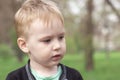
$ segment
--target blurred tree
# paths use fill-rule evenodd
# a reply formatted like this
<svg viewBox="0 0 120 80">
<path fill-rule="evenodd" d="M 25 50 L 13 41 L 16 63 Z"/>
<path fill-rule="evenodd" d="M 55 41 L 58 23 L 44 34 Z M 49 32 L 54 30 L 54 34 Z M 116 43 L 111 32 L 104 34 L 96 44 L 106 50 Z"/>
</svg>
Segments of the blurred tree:
<svg viewBox="0 0 120 80">
<path fill-rule="evenodd" d="M 110 0 L 101 0 L 95 1 L 97 0 L 52 0 L 54 1 L 60 6 L 60 10 L 61 10 L 64 16 L 65 20 L 65 25 L 69 41 L 69 47 L 70 47 L 68 51 L 72 53 L 77 53 L 79 52 L 74 52 L 76 47 L 78 51 L 80 50 L 84 47 L 86 55 L 86 69 L 89 70 L 93 69 L 94 68 L 93 55 L 94 51 L 93 44 L 92 38 L 93 40 L 93 36 L 95 37 L 96 33 L 98 37 L 97 38 L 98 40 L 96 45 L 97 47 L 101 45 L 105 40 L 106 39 L 106 40 L 107 43 L 109 39 L 107 39 L 106 38 L 110 37 L 111 35 L 114 36 L 115 40 L 114 42 L 119 43 L 119 44 L 117 44 L 119 49 L 120 40 L 119 38 L 120 36 L 120 31 L 119 33 L 120 26 L 119 28 L 120 23 L 118 22 L 115 23 L 114 22 L 109 20 L 108 17 L 111 14 L 116 14 L 120 22 L 120 18 L 119 9 L 116 8 L 114 2 L 120 2 L 119 0 L 113 0 L 115 1 Z M 0 38 L 0 43 L 2 43 L 4 42 L 8 44 L 9 45 L 13 44 L 13 47 L 16 53 L 19 60 L 21 60 L 23 56 L 21 53 L 21 51 L 19 51 L 15 40 L 16 40 L 16 37 L 13 30 L 10 29 L 15 25 L 13 25 L 14 15 L 15 13 L 21 5 L 25 0 L 0 0 Z M 99 33 L 106 29 L 104 29 L 106 25 L 109 27 L 105 28 L 108 30 L 110 26 L 108 25 L 111 25 L 112 31 L 112 32 L 113 33 L 108 35 L 110 36 L 106 37 L 101 33 Z M 87 1 L 86 6 L 85 6 L 81 8 L 79 7 L 80 8 L 80 12 L 78 14 L 74 14 L 74 13 L 75 7 L 73 6 L 83 6 L 83 4 Z M 105 5 L 107 5 L 107 8 L 105 7 L 101 4 L 98 1 L 104 1 L 106 3 Z M 9 33 L 10 31 L 11 30 L 13 33 L 12 38 Z M 109 9 L 108 8 L 108 4 L 110 8 L 111 6 L 111 10 Z M 76 2 L 75 3 L 75 5 L 71 4 L 71 3 Z M 101 10 L 98 10 L 101 5 L 102 8 L 99 9 Z M 94 1 L 98 2 L 93 4 Z M 115 24 L 113 25 L 109 24 L 112 23 L 113 23 Z M 92 6 L 96 4 L 96 6 L 95 7 Z M 81 33 L 84 33 L 84 35 L 81 35 Z M 104 39 L 104 41 L 98 41 L 101 40 Z M 99 51 L 101 48 L 102 47 L 99 47 Z M 73 43 L 71 45 L 71 42 L 75 42 Z M 94 12 L 93 13 L 93 9 L 94 7 Z M 102 22 L 102 26 L 100 25 Z M 92 30 L 96 30 L 96 32 L 94 31 Z M 73 2 L 70 3 L 70 1 L 71 1 Z M 103 10 L 105 8 L 107 9 Z M 72 41 L 70 40 L 71 38 L 72 40 Z M 101 28 L 98 27 L 100 26 Z M 100 6 L 98 6 L 99 4 Z M 103 12 L 103 16 L 102 14 Z M 93 19 L 94 17 L 94 21 Z M 82 40 L 83 38 L 83 42 Z M 100 37 L 101 36 L 103 37 Z M 103 48 L 102 49 L 103 51 Z"/>
<path fill-rule="evenodd" d="M 12 42 L 12 46 L 15 52 L 15 54 L 19 62 L 22 62 L 23 60 L 23 53 L 19 48 L 17 45 L 17 38 L 15 34 L 16 34 L 15 31 L 16 30 L 12 28 L 11 31 Z M 15 14 L 22 4 L 24 0 L 12 0 L 11 3 L 11 7 L 14 14 L 15 16 Z M 14 24 L 13 26 L 15 26 Z"/>
<path fill-rule="evenodd" d="M 93 55 L 94 51 L 93 42 L 93 31 L 94 33 L 93 29 L 94 31 L 93 19 L 92 15 L 93 11 L 93 7 L 94 9 L 93 4 L 93 0 L 87 0 L 86 7 L 87 5 L 87 11 L 86 16 L 85 20 L 86 19 L 85 24 L 84 28 L 85 26 L 84 33 L 84 43 L 85 57 L 86 63 L 85 61 L 86 66 L 85 64 L 86 67 L 86 71 L 87 69 L 89 71 L 94 69 Z"/>
<path fill-rule="evenodd" d="M 67 1 L 61 0 L 62 1 L 54 0 L 61 5 L 63 6 L 61 8 L 64 15 L 65 21 L 65 25 L 67 28 L 67 33 L 69 37 L 73 37 L 75 41 L 75 43 L 78 49 L 76 50 L 81 51 L 79 50 L 84 48 L 81 47 L 81 45 L 84 46 L 85 55 L 86 59 L 85 57 L 86 63 L 85 61 L 86 65 L 86 70 L 92 70 L 94 68 L 93 57 L 94 50 L 93 45 L 93 32 L 94 32 L 93 30 L 94 26 L 92 20 L 93 6 L 92 2 L 93 4 L 93 0 L 88 0 L 87 3 L 87 13 L 84 17 L 85 20 L 81 20 L 80 19 L 79 17 L 79 21 L 78 19 L 77 21 L 78 17 L 83 16 L 82 14 L 81 16 L 81 12 L 79 16 L 78 16 L 74 14 L 69 11 L 70 10 L 67 4 L 68 4 L 70 0 Z M 81 24 L 83 26 L 84 30 L 78 27 L 77 26 L 80 26 L 81 28 Z M 84 36 L 80 37 L 82 32 L 84 33 Z M 76 21 L 79 23 L 81 21 L 82 22 L 78 25 L 77 25 Z M 79 30 L 78 29 L 81 29 L 79 33 Z M 81 40 L 82 38 L 83 40 L 83 41 Z"/>
<path fill-rule="evenodd" d="M 117 16 L 120 22 L 120 16 L 119 12 L 114 6 L 110 0 L 105 0 L 105 1 L 109 6 L 110 4 L 110 6 Z"/>
<path fill-rule="evenodd" d="M 9 31 L 13 23 L 12 16 L 13 18 L 13 13 L 10 6 L 11 4 L 11 0 L 7 1 L 9 0 L 0 0 L 0 43 L 5 43 L 10 44 L 11 39 L 10 41 Z"/>
</svg>

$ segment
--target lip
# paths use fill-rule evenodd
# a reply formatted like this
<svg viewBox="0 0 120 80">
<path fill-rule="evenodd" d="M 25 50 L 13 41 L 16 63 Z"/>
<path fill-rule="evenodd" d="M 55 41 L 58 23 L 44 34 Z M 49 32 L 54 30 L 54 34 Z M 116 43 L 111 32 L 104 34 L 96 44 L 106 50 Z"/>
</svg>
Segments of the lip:
<svg viewBox="0 0 120 80">
<path fill-rule="evenodd" d="M 57 61 L 61 59 L 63 57 L 60 55 L 56 55 L 52 57 L 53 61 Z"/>
</svg>

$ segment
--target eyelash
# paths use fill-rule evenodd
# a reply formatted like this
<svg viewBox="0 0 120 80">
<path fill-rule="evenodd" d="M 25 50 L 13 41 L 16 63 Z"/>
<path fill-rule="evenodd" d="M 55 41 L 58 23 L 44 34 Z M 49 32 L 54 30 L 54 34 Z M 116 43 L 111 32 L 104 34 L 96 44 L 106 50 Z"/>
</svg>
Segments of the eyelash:
<svg viewBox="0 0 120 80">
<path fill-rule="evenodd" d="M 51 39 L 47 39 L 42 42 L 48 43 L 52 40 Z"/>
<path fill-rule="evenodd" d="M 60 35 L 59 40 L 61 40 L 65 37 L 63 36 L 61 36 Z"/>
<path fill-rule="evenodd" d="M 52 39 L 45 39 L 47 40 L 43 40 L 43 42 L 48 43 L 50 43 Z M 58 36 L 58 40 L 63 40 L 64 36 L 60 36 L 59 38 Z"/>
</svg>

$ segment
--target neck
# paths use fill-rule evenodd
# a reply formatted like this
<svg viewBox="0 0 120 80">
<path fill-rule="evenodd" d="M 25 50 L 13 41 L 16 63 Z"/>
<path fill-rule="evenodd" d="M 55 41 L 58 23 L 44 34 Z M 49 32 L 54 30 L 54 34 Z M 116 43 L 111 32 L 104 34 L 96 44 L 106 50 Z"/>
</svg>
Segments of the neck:
<svg viewBox="0 0 120 80">
<path fill-rule="evenodd" d="M 57 65 L 53 66 L 48 66 L 42 65 L 33 61 L 30 61 L 30 67 L 38 73 L 43 76 L 48 77 L 57 73 L 58 67 Z"/>
</svg>

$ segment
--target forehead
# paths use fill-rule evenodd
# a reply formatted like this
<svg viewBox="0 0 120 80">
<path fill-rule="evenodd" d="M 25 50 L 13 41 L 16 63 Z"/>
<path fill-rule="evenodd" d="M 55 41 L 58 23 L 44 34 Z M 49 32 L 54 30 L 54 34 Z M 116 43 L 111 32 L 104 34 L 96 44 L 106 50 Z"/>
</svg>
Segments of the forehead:
<svg viewBox="0 0 120 80">
<path fill-rule="evenodd" d="M 65 32 L 63 23 L 58 19 L 54 19 L 47 22 L 43 21 L 38 18 L 39 19 L 34 20 L 30 25 L 29 33 L 33 34 L 37 33 L 35 34 L 39 33 L 37 34 L 44 33 L 52 33 L 50 32 L 55 33 L 57 32 L 58 33 Z"/>
<path fill-rule="evenodd" d="M 37 16 L 34 18 L 33 19 L 31 22 L 31 23 L 38 22 L 42 23 L 44 27 L 49 27 L 47 28 L 52 27 L 58 25 L 63 25 L 64 23 L 62 16 L 58 15 L 60 14 L 48 13 L 44 13 L 43 15 L 39 16 Z"/>
</svg>

